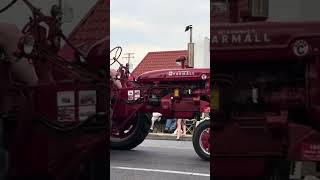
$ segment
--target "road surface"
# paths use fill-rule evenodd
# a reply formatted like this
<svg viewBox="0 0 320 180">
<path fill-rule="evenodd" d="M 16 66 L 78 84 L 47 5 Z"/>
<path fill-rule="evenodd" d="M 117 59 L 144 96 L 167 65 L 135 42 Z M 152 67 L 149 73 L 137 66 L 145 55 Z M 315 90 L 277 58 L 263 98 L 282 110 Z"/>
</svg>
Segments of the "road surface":
<svg viewBox="0 0 320 180">
<path fill-rule="evenodd" d="M 186 180 L 210 180 L 210 162 L 204 161 L 198 157 L 193 148 L 191 141 L 180 141 L 158 140 L 146 140 L 136 148 L 130 151 L 116 151 L 114 150 L 110 152 L 110 179 L 113 180 Z"/>
</svg>

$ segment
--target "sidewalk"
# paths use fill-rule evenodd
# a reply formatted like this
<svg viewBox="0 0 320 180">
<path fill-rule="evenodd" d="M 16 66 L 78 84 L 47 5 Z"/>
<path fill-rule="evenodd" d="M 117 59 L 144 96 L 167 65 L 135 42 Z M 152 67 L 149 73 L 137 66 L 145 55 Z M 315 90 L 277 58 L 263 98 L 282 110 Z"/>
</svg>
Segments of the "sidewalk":
<svg viewBox="0 0 320 180">
<path fill-rule="evenodd" d="M 176 140 L 176 135 L 169 133 L 149 133 L 147 137 L 146 138 L 146 139 L 159 140 Z M 188 135 L 181 138 L 181 140 L 186 141 L 192 141 L 192 135 L 189 135 L 188 133 Z"/>
</svg>

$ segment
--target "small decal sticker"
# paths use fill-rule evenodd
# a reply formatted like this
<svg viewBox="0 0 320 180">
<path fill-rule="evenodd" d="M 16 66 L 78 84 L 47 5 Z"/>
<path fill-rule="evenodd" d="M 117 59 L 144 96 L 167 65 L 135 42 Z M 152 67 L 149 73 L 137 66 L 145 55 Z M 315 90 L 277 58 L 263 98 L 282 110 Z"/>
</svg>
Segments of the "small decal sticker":
<svg viewBox="0 0 320 180">
<path fill-rule="evenodd" d="M 134 100 L 134 91 L 133 90 L 129 90 L 128 93 L 128 100 Z"/>
<path fill-rule="evenodd" d="M 59 107 L 62 106 L 73 106 L 75 103 L 75 92 L 73 91 L 60 91 L 58 92 L 57 93 L 57 104 Z"/>
<path fill-rule="evenodd" d="M 140 98 L 140 90 L 135 90 L 134 93 L 134 100 L 136 100 Z"/>
<path fill-rule="evenodd" d="M 96 103 L 96 91 L 94 90 L 88 90 L 86 91 L 79 91 L 79 105 L 95 105 Z"/>
</svg>

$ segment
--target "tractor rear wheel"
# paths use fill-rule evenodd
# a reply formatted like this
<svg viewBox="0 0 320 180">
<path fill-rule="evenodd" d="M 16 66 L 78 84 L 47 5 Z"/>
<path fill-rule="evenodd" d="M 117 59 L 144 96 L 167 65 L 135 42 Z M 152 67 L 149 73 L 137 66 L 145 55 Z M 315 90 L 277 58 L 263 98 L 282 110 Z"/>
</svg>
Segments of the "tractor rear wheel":
<svg viewBox="0 0 320 180">
<path fill-rule="evenodd" d="M 125 137 L 119 137 L 113 134 L 111 134 L 110 139 L 111 148 L 115 150 L 130 150 L 134 148 L 143 142 L 148 134 L 151 124 L 151 119 L 145 114 L 137 114 L 134 120 L 133 121 L 134 123 L 129 130 L 125 133 Z"/>
</svg>

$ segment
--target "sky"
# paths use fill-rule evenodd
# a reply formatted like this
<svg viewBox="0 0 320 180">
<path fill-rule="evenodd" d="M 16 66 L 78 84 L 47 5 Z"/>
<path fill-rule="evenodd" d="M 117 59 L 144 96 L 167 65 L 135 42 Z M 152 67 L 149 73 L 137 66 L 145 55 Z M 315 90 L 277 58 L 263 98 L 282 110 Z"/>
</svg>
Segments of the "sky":
<svg viewBox="0 0 320 180">
<path fill-rule="evenodd" d="M 210 35 L 210 0 L 133 0 L 111 0 L 110 35 L 110 39 L 111 47 L 120 46 L 123 48 L 123 54 L 128 53 L 134 53 L 133 65 L 135 68 L 148 52 L 157 51 L 187 50 L 187 44 L 189 41 L 190 32 L 185 32 L 185 27 L 189 25 L 193 25 L 193 39 L 195 42 L 202 40 Z M 120 59 L 122 63 L 126 63 L 127 59 Z"/>
</svg>

